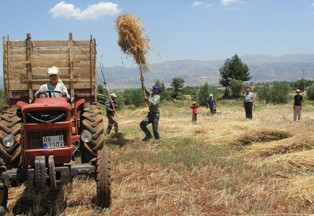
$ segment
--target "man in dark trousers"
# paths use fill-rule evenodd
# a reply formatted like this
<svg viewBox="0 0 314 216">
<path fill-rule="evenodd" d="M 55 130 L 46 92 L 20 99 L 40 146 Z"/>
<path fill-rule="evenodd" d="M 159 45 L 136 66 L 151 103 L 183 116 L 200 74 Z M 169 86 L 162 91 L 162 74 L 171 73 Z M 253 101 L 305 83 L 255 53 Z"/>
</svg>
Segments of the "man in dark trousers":
<svg viewBox="0 0 314 216">
<path fill-rule="evenodd" d="M 160 114 L 159 103 L 160 105 L 160 97 L 159 92 L 160 94 L 161 88 L 158 86 L 153 86 L 152 92 L 148 91 L 144 86 L 145 95 L 144 98 L 145 102 L 147 102 L 149 107 L 149 111 L 147 115 L 140 123 L 140 127 L 145 134 L 143 141 L 147 141 L 151 139 L 152 137 L 151 132 L 148 130 L 147 125 L 151 123 L 153 131 L 154 137 L 156 140 L 160 140 L 160 135 L 158 131 L 158 125 Z M 141 77 L 141 81 L 143 82 L 145 78 Z"/>
<path fill-rule="evenodd" d="M 244 94 L 244 100 L 243 105 L 245 110 L 246 118 L 247 119 L 252 119 L 252 111 L 255 100 L 255 96 L 254 95 L 252 91 L 251 93 L 251 89 L 250 87 L 246 87 L 246 90 Z"/>
<path fill-rule="evenodd" d="M 294 121 L 298 120 L 297 119 L 297 117 L 299 121 L 301 118 L 301 114 L 303 99 L 302 94 L 301 96 L 300 91 L 298 88 L 296 91 L 296 95 L 294 97 L 294 107 L 293 105 L 294 113 Z"/>
<path fill-rule="evenodd" d="M 110 99 L 106 102 L 106 115 L 108 119 L 108 123 L 107 132 L 108 135 L 111 131 L 113 126 L 116 133 L 118 133 L 118 122 L 115 117 L 116 105 L 116 99 L 117 95 L 115 93 L 111 93 L 110 95 Z"/>
</svg>

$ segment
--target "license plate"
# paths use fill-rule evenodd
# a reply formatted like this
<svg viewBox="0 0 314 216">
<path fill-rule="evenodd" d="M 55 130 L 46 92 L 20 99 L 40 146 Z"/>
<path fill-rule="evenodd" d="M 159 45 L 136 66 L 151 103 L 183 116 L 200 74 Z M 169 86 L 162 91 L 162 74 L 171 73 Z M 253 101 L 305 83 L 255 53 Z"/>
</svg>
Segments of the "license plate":
<svg viewBox="0 0 314 216">
<path fill-rule="evenodd" d="M 61 148 L 65 146 L 64 145 L 63 135 L 58 135 L 56 136 L 47 136 L 43 137 L 43 149 L 57 148 Z"/>
</svg>

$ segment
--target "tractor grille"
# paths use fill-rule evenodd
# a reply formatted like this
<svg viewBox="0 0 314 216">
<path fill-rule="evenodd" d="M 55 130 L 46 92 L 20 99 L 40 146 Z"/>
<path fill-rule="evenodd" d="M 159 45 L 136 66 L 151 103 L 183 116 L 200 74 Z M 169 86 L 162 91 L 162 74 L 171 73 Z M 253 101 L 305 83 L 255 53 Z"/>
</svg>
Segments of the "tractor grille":
<svg viewBox="0 0 314 216">
<path fill-rule="evenodd" d="M 28 135 L 28 141 L 27 148 L 30 149 L 42 149 L 43 147 L 43 137 L 46 136 L 58 136 L 63 135 L 64 145 L 65 146 L 67 145 L 66 134 L 66 130 L 59 130 L 55 131 L 43 131 L 29 132 Z"/>
</svg>

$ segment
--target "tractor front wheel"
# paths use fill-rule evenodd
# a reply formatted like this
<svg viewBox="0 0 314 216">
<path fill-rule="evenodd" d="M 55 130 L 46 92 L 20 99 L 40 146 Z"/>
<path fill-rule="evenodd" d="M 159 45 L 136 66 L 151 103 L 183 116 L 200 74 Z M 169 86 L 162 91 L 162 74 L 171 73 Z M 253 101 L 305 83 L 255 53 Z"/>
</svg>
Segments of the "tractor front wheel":
<svg viewBox="0 0 314 216">
<path fill-rule="evenodd" d="M 96 172 L 96 180 L 97 188 L 96 205 L 97 205 L 103 208 L 109 208 L 111 204 L 111 161 L 110 156 L 107 149 L 105 148 L 101 149 L 103 150 L 98 151 L 97 155 Z"/>
<path fill-rule="evenodd" d="M 20 118 L 16 115 L 16 110 L 12 109 L 9 109 L 4 111 L 1 117 L 0 126 L 0 156 L 3 160 L 4 161 L 7 168 L 17 168 L 21 166 L 22 165 L 21 152 L 21 145 L 16 142 L 10 147 L 9 148 L 4 146 L 3 143 L 3 138 L 7 135 L 11 134 L 15 137 L 15 141 L 19 139 L 22 122 Z"/>
<path fill-rule="evenodd" d="M 80 145 L 81 151 L 81 157 L 82 163 L 89 163 L 93 158 L 94 160 L 97 156 L 97 152 L 103 148 L 105 143 L 104 127 L 103 122 L 103 116 L 100 110 L 94 106 L 85 107 L 81 118 L 82 120 L 82 127 L 81 131 L 85 129 L 86 130 L 90 131 L 92 135 L 92 139 L 90 142 L 86 143 L 85 144 L 82 140 Z"/>
</svg>

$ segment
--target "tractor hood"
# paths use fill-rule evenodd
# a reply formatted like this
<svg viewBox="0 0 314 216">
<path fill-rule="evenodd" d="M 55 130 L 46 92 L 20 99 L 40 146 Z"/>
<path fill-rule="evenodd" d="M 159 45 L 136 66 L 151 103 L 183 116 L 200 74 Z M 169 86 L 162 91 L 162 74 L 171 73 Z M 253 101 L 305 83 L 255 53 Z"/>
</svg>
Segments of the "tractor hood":
<svg viewBox="0 0 314 216">
<path fill-rule="evenodd" d="M 22 113 L 27 112 L 33 111 L 52 110 L 57 110 L 70 111 L 71 109 L 71 105 L 67 102 L 66 98 L 37 98 L 34 103 L 30 104 L 28 104 L 24 102 L 18 102 L 17 104 L 21 109 Z"/>
</svg>

